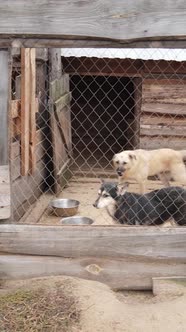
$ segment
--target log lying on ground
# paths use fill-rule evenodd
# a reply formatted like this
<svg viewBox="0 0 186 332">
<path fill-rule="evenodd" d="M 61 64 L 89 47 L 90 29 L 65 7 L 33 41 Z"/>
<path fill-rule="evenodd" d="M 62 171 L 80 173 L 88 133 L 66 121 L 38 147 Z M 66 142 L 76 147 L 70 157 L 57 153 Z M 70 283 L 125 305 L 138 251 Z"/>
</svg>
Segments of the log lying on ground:
<svg viewBox="0 0 186 332">
<path fill-rule="evenodd" d="M 176 228 L 134 227 L 110 226 L 54 226 L 32 225 L 0 225 L 0 252 L 2 253 L 0 257 L 0 279 L 13 278 L 24 278 L 54 275 L 66 275 L 99 281 L 107 284 L 115 289 L 152 289 L 152 277 L 185 276 L 186 252 L 186 228 L 182 227 Z"/>
<path fill-rule="evenodd" d="M 27 278 L 63 275 L 97 281 L 106 284 L 115 290 L 123 289 L 134 290 L 151 290 L 153 286 L 152 278 L 162 276 L 175 276 L 184 275 L 185 271 L 185 263 L 172 264 L 171 262 L 161 262 L 157 260 L 150 260 L 146 263 L 144 260 L 138 261 L 125 259 L 121 260 L 103 259 L 89 257 L 85 258 L 77 258 L 71 259 L 58 257 L 22 255 L 0 255 L 0 279 L 4 280 L 11 279 L 20 279 Z"/>
</svg>

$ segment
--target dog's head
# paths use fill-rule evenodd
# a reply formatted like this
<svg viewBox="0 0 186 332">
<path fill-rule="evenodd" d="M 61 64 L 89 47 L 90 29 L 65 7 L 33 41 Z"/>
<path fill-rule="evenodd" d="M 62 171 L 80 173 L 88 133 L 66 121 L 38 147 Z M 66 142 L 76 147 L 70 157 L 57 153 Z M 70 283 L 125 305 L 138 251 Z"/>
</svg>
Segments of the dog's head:
<svg viewBox="0 0 186 332">
<path fill-rule="evenodd" d="M 131 169 L 131 168 L 134 164 L 137 158 L 136 157 L 135 153 L 132 151 L 124 151 L 120 153 L 118 153 L 114 155 L 112 160 L 114 168 L 116 171 L 119 177 L 122 177 L 126 171 Z"/>
<path fill-rule="evenodd" d="M 117 183 L 113 182 L 106 182 L 103 180 L 101 180 L 101 184 L 100 188 L 98 192 L 98 196 L 93 206 L 99 209 L 102 208 L 107 207 L 110 205 L 116 204 L 115 203 L 116 199 L 121 195 L 123 195 L 126 191 L 129 184 L 127 183 L 126 183 L 122 185 L 117 185 Z"/>
</svg>

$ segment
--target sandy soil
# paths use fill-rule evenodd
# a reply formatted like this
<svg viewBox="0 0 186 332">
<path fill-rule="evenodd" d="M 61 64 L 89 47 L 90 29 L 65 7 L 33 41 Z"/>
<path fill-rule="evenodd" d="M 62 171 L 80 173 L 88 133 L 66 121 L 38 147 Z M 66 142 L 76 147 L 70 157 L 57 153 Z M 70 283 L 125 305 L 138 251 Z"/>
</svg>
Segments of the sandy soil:
<svg viewBox="0 0 186 332">
<path fill-rule="evenodd" d="M 127 291 L 121 292 L 113 292 L 108 286 L 95 282 L 82 280 L 74 278 L 60 277 L 50 278 L 36 279 L 28 281 L 7 282 L 1 286 L 0 295 L 5 293 L 6 291 L 10 292 L 18 287 L 24 286 L 24 289 L 37 287 L 42 284 L 48 287 L 54 287 L 59 284 L 67 286 L 69 295 L 72 295 L 77 303 L 78 311 L 80 308 L 80 316 L 79 327 L 76 325 L 72 331 L 81 332 L 167 332 L 186 332 L 186 317 L 185 313 L 186 303 L 186 295 L 177 296 L 155 297 L 149 292 L 131 292 Z M 66 331 L 71 332 L 71 330 Z"/>
</svg>

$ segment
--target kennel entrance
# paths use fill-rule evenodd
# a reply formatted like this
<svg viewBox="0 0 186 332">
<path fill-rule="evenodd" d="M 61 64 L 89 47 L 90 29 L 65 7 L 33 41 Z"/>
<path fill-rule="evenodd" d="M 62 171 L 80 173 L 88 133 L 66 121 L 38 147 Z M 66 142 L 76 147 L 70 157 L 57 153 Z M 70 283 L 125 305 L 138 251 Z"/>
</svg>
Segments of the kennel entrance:
<svg viewBox="0 0 186 332">
<path fill-rule="evenodd" d="M 107 169 L 111 168 L 111 160 L 114 154 L 125 149 L 133 149 L 136 145 L 135 136 L 135 102 L 134 83 L 132 78 L 125 77 L 105 76 L 73 75 L 70 78 L 70 89 L 72 93 L 71 111 L 73 156 L 75 161 L 74 168 L 78 167 L 84 172 L 91 170 L 95 170 L 99 168 L 103 169 Z"/>
</svg>

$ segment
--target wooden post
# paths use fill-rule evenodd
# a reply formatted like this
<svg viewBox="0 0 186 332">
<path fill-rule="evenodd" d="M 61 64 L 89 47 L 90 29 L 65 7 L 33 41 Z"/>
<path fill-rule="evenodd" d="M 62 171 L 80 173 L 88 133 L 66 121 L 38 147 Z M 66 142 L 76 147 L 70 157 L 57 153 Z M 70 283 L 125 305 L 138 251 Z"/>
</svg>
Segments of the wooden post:
<svg viewBox="0 0 186 332">
<path fill-rule="evenodd" d="M 9 160 L 8 162 L 9 156 L 9 149 L 8 126 L 8 118 L 10 87 L 10 77 L 11 69 L 9 65 L 9 54 L 8 50 L 0 50 L 0 73 L 1 77 L 0 82 L 0 208 L 1 206 L 0 213 L 0 220 L 5 219 L 9 219 L 11 214 L 10 209 L 10 183 Z"/>
<path fill-rule="evenodd" d="M 21 51 L 21 175 L 27 175 L 29 171 L 29 121 L 30 99 L 30 49 L 26 48 L 22 48 Z"/>
<path fill-rule="evenodd" d="M 142 78 L 135 78 L 133 79 L 134 91 L 134 103 L 135 101 L 134 110 L 134 122 L 133 126 L 134 134 L 133 145 L 134 149 L 139 149 L 140 145 L 140 121 L 142 102 Z"/>
<path fill-rule="evenodd" d="M 0 165 L 7 165 L 8 163 L 8 108 L 9 86 L 9 64 L 8 66 L 9 52 L 6 50 L 0 50 L 0 73 L 1 77 L 0 82 Z"/>
<path fill-rule="evenodd" d="M 35 99 L 36 93 L 36 52 L 34 48 L 33 48 L 31 49 L 30 50 L 30 127 L 30 143 L 30 170 L 31 174 L 33 174 L 35 170 L 36 166 L 36 115 L 36 97 Z"/>
</svg>

